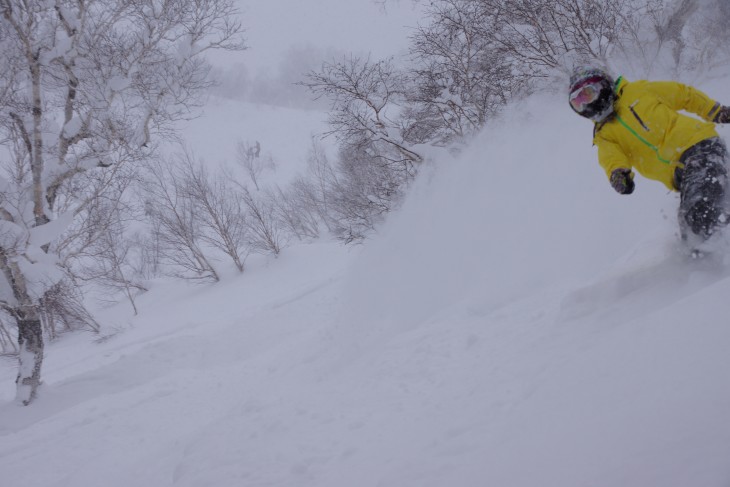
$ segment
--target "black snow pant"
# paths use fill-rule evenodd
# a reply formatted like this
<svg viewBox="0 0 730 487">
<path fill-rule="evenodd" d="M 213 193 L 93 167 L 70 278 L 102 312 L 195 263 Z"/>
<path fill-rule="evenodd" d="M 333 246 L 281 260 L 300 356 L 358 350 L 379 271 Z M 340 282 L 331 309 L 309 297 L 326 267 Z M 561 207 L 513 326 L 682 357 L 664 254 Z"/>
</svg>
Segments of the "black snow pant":
<svg viewBox="0 0 730 487">
<path fill-rule="evenodd" d="M 718 228 L 728 223 L 728 207 L 726 197 L 726 189 L 728 185 L 728 151 L 723 141 L 718 136 L 700 142 L 686 150 L 680 158 L 683 167 L 676 170 L 674 175 L 675 187 L 679 189 L 681 197 L 678 215 L 681 237 L 686 240 L 690 232 L 705 240 L 711 236 Z"/>
</svg>

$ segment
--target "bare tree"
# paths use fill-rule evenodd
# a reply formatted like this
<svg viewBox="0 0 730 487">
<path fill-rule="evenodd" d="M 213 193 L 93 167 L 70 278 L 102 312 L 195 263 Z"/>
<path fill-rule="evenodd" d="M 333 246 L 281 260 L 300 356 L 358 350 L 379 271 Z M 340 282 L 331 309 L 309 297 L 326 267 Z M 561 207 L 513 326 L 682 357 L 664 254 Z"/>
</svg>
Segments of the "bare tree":
<svg viewBox="0 0 730 487">
<path fill-rule="evenodd" d="M 416 175 L 416 166 L 422 161 L 422 157 L 405 138 L 406 131 L 399 117 L 405 102 L 405 77 L 394 66 L 392 60 L 373 62 L 368 59 L 352 57 L 324 65 L 320 73 L 310 73 L 305 84 L 317 97 L 327 97 L 332 103 L 329 122 L 340 146 L 340 159 L 334 169 L 325 165 L 314 166 L 320 173 L 312 181 L 315 185 L 313 194 L 319 195 L 326 221 L 334 224 L 334 232 L 348 242 L 362 238 L 382 214 L 395 206 L 405 186 Z"/>
<path fill-rule="evenodd" d="M 299 240 L 314 239 L 320 237 L 320 226 L 323 222 L 321 216 L 317 213 L 316 206 L 312 204 L 313 200 L 311 191 L 311 185 L 301 177 L 294 180 L 285 190 L 278 186 L 269 192 L 269 197 L 273 204 L 275 217 L 279 225 L 285 232 L 294 236 Z"/>
<path fill-rule="evenodd" d="M 269 253 L 275 255 L 279 255 L 285 242 L 285 235 L 278 223 L 274 201 L 274 196 L 271 192 L 261 196 L 252 194 L 246 187 L 240 185 L 239 196 L 247 208 L 248 219 L 249 247 L 254 251 L 262 253 Z"/>
<path fill-rule="evenodd" d="M 139 312 L 136 304 L 136 298 L 139 294 L 148 291 L 134 265 L 134 260 L 131 254 L 140 253 L 140 247 L 138 243 L 128 237 L 123 226 L 107 226 L 106 231 L 99 236 L 94 254 L 90 257 L 80 273 L 76 274 L 80 278 L 100 286 L 105 292 L 120 293 L 128 300 L 136 316 Z"/>
<path fill-rule="evenodd" d="M 249 232 L 244 203 L 237 197 L 236 190 L 230 178 L 221 176 L 213 177 L 209 174 L 204 165 L 196 162 L 190 153 L 186 153 L 181 156 L 184 160 L 180 164 L 184 172 L 184 180 L 185 196 L 190 199 L 196 209 L 195 216 L 199 219 L 202 230 L 201 240 L 210 246 L 221 251 L 231 259 L 239 272 L 244 272 L 244 263 L 247 252 L 246 241 Z"/>
<path fill-rule="evenodd" d="M 346 145 L 340 146 L 339 155 L 335 163 L 331 162 L 320 144 L 315 141 L 308 157 L 308 169 L 305 175 L 295 180 L 289 187 L 287 193 L 294 202 L 292 213 L 299 221 L 307 222 L 307 228 L 316 229 L 322 224 L 336 237 L 348 243 L 362 240 L 382 219 L 385 214 L 397 206 L 411 178 L 411 174 L 398 169 L 382 158 L 370 155 L 374 151 L 357 149 Z"/>
<path fill-rule="evenodd" d="M 153 231 L 161 258 L 171 263 L 176 270 L 172 274 L 181 278 L 218 281 L 220 276 L 204 250 L 204 232 L 196 203 L 191 197 L 186 181 L 186 172 L 184 167 L 177 166 L 174 158 L 158 159 L 148 165 L 150 178 L 143 185 L 143 198 L 145 202 L 146 212 L 153 226 Z"/>
<path fill-rule="evenodd" d="M 407 93 L 408 106 L 405 112 L 407 129 L 406 137 L 410 142 L 446 145 L 475 133 L 517 93 L 526 86 L 527 76 L 514 70 L 512 59 L 501 51 L 491 37 L 484 34 L 496 30 L 496 16 L 477 1 L 443 0 L 431 4 L 427 12 L 429 23 L 424 26 L 419 26 L 411 37 L 411 55 L 413 66 L 410 73 L 410 88 Z"/>
<path fill-rule="evenodd" d="M 136 302 L 137 297 L 148 290 L 145 281 L 160 274 L 154 271 L 155 262 L 150 263 L 148 257 L 150 250 L 154 250 L 157 240 L 149 229 L 148 219 L 144 216 L 144 205 L 140 204 L 135 191 L 141 183 L 140 179 L 145 167 L 128 164 L 114 167 L 114 171 L 91 171 L 80 174 L 67 184 L 74 186 L 64 192 L 77 198 L 84 194 L 87 202 L 78 216 L 51 248 L 60 256 L 60 264 L 71 280 L 92 291 L 96 291 L 94 298 L 111 303 L 122 297 L 130 303 L 135 315 L 139 312 Z M 75 201 L 69 198 L 63 205 L 72 205 Z"/>
<path fill-rule="evenodd" d="M 403 140 L 402 128 L 396 116 L 404 99 L 404 81 L 402 75 L 394 66 L 392 60 L 373 61 L 352 56 L 342 60 L 324 64 L 321 71 L 309 73 L 308 78 L 303 84 L 309 88 L 316 97 L 327 97 L 332 103 L 329 121 L 332 128 L 330 134 L 334 134 L 341 143 L 357 150 L 369 150 L 373 156 L 406 172 L 412 173 L 414 163 L 421 162 L 422 157 Z"/>
<path fill-rule="evenodd" d="M 307 159 L 307 170 L 305 174 L 294 179 L 285 190 L 278 189 L 280 195 L 275 198 L 279 219 L 290 232 L 298 238 L 317 238 L 320 234 L 320 227 L 324 226 L 328 232 L 333 232 L 338 225 L 335 221 L 334 203 L 337 190 L 341 187 L 336 167 L 331 163 L 322 144 L 315 137 Z"/>
<path fill-rule="evenodd" d="M 314 210 L 329 232 L 333 231 L 332 215 L 331 208 L 334 202 L 334 192 L 341 184 L 338 178 L 338 171 L 330 160 L 324 147 L 318 140 L 314 139 L 307 160 L 307 174 L 305 180 L 295 182 L 293 189 L 298 194 L 298 198 L 302 201 L 302 206 Z"/>
<path fill-rule="evenodd" d="M 333 183 L 331 197 L 333 202 L 330 208 L 330 217 L 335 223 L 334 233 L 346 243 L 356 242 L 361 240 L 380 223 L 386 214 L 399 206 L 408 183 L 412 180 L 410 175 L 401 171 L 394 171 L 391 166 L 384 163 L 380 158 L 371 156 L 367 151 L 353 151 L 346 147 L 340 148 L 337 182 Z"/>
<path fill-rule="evenodd" d="M 131 236 L 128 236 L 132 246 L 137 250 L 137 257 L 133 264 L 134 274 L 140 278 L 145 280 L 163 276 L 162 265 L 162 258 L 161 243 L 157 232 L 150 232 L 145 229 L 142 230 L 134 232 Z"/>
<path fill-rule="evenodd" d="M 84 328 L 88 328 L 95 332 L 100 331 L 100 326 L 86 308 L 83 302 L 83 296 L 78 287 L 68 279 L 63 279 L 50 286 L 43 296 L 41 302 L 41 316 L 43 325 L 48 331 L 49 336 L 55 337 L 61 332 Z"/>
<path fill-rule="evenodd" d="M 134 264 L 142 252 L 140 244 L 129 237 L 141 216 L 141 208 L 136 204 L 130 190 L 138 181 L 140 168 L 130 164 L 118 164 L 104 171 L 87 171 L 66 182 L 58 200 L 58 207 L 62 212 L 74 207 L 81 198 L 85 201 L 77 217 L 51 248 L 60 258 L 60 264 L 72 282 L 93 283 L 104 289 L 105 293 L 121 293 L 129 300 L 136 314 L 135 296 L 146 289 Z"/>
<path fill-rule="evenodd" d="M 0 267 L 7 291 L 0 298 L 0 305 L 17 321 L 20 353 L 17 396 L 23 404 L 30 404 L 39 386 L 43 351 L 42 322 L 46 296 L 62 278 L 63 273 L 53 270 L 52 245 L 83 208 L 83 200 L 63 214 L 58 211 L 59 198 L 78 174 L 96 168 L 107 168 L 149 156 L 155 136 L 174 136 L 174 122 L 190 117 L 191 111 L 202 102 L 201 95 L 210 82 L 203 54 L 210 49 L 241 49 L 241 29 L 232 0 L 199 0 L 192 2 L 177 0 L 62 0 L 0 0 L 0 97 L 3 102 L 0 117 L 3 144 L 13 155 L 18 180 L 2 182 L 7 190 L 0 205 L 0 216 L 11 238 L 0 247 Z"/>
<path fill-rule="evenodd" d="M 0 310 L 0 354 L 12 354 L 18 352 L 18 347 L 14 336 L 14 332 L 16 323 L 11 319 L 13 318 Z"/>
<path fill-rule="evenodd" d="M 622 14 L 630 9 L 633 2 L 626 0 L 478 0 L 481 6 L 494 17 L 494 23 L 487 26 L 483 35 L 493 40 L 496 46 L 535 76 L 549 76 L 552 70 L 567 71 L 576 63 L 587 60 L 607 63 L 609 52 L 618 39 L 622 31 Z"/>
<path fill-rule="evenodd" d="M 247 142 L 239 141 L 237 145 L 236 156 L 236 162 L 243 168 L 258 192 L 260 189 L 259 180 L 263 172 L 267 169 L 274 170 L 275 166 L 273 159 L 269 156 L 262 156 L 261 151 L 261 144 L 257 141 L 252 144 Z"/>
</svg>

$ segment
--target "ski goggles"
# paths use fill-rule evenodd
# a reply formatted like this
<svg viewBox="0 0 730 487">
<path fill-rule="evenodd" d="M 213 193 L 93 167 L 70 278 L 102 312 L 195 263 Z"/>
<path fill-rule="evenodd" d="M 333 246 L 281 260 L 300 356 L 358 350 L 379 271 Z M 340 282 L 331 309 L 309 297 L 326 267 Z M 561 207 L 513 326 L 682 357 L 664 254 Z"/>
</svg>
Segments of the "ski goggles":
<svg viewBox="0 0 730 487">
<path fill-rule="evenodd" d="M 590 81 L 576 89 L 570 94 L 569 100 L 570 104 L 574 110 L 580 113 L 584 111 L 587 107 L 589 105 L 598 99 L 604 86 L 600 81 Z"/>
</svg>

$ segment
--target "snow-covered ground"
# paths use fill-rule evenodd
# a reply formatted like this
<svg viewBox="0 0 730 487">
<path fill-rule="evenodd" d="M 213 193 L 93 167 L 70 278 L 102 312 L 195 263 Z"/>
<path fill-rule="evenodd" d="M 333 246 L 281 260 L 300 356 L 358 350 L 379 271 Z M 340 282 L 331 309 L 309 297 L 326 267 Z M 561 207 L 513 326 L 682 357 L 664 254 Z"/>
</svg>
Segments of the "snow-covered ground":
<svg viewBox="0 0 730 487">
<path fill-rule="evenodd" d="M 278 259 L 251 259 L 246 273 L 206 287 L 164 280 L 139 299 L 137 318 L 124 303 L 104 311 L 105 336 L 70 335 L 47 347 L 42 394 L 31 408 L 13 404 L 15 363 L 0 362 L 0 485 L 34 487 L 222 486 L 351 487 L 617 487 L 726 487 L 730 482 L 730 265 L 721 258 L 698 262 L 682 257 L 675 234 L 677 198 L 655 183 L 639 178 L 634 196 L 616 196 L 597 165 L 590 124 L 572 114 L 561 95 L 543 95 L 520 103 L 486 129 L 468 150 L 455 159 L 429 162 L 405 203 L 371 242 L 355 248 L 324 241 L 287 248 Z M 260 140 L 276 160 L 304 159 L 309 137 L 323 117 L 321 112 L 255 106 L 243 101 L 218 101 L 190 129 L 188 141 L 198 153 L 215 161 L 235 149 L 236 126 L 246 139 Z M 730 91 L 722 81 L 702 87 L 718 99 L 730 101 Z"/>
</svg>

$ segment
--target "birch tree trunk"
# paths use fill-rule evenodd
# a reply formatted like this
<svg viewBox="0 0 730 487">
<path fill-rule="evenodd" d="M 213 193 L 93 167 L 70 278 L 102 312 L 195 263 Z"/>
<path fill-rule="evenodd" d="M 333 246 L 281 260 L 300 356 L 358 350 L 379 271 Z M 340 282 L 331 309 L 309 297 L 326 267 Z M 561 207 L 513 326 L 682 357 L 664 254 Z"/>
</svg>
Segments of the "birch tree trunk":
<svg viewBox="0 0 730 487">
<path fill-rule="evenodd" d="M 36 396 L 38 388 L 41 382 L 40 377 L 43 358 L 43 330 L 37 307 L 31 305 L 28 309 L 24 309 L 19 315 L 17 320 L 18 328 L 19 358 L 19 368 L 16 383 L 16 399 L 24 405 L 30 404 Z"/>
</svg>

